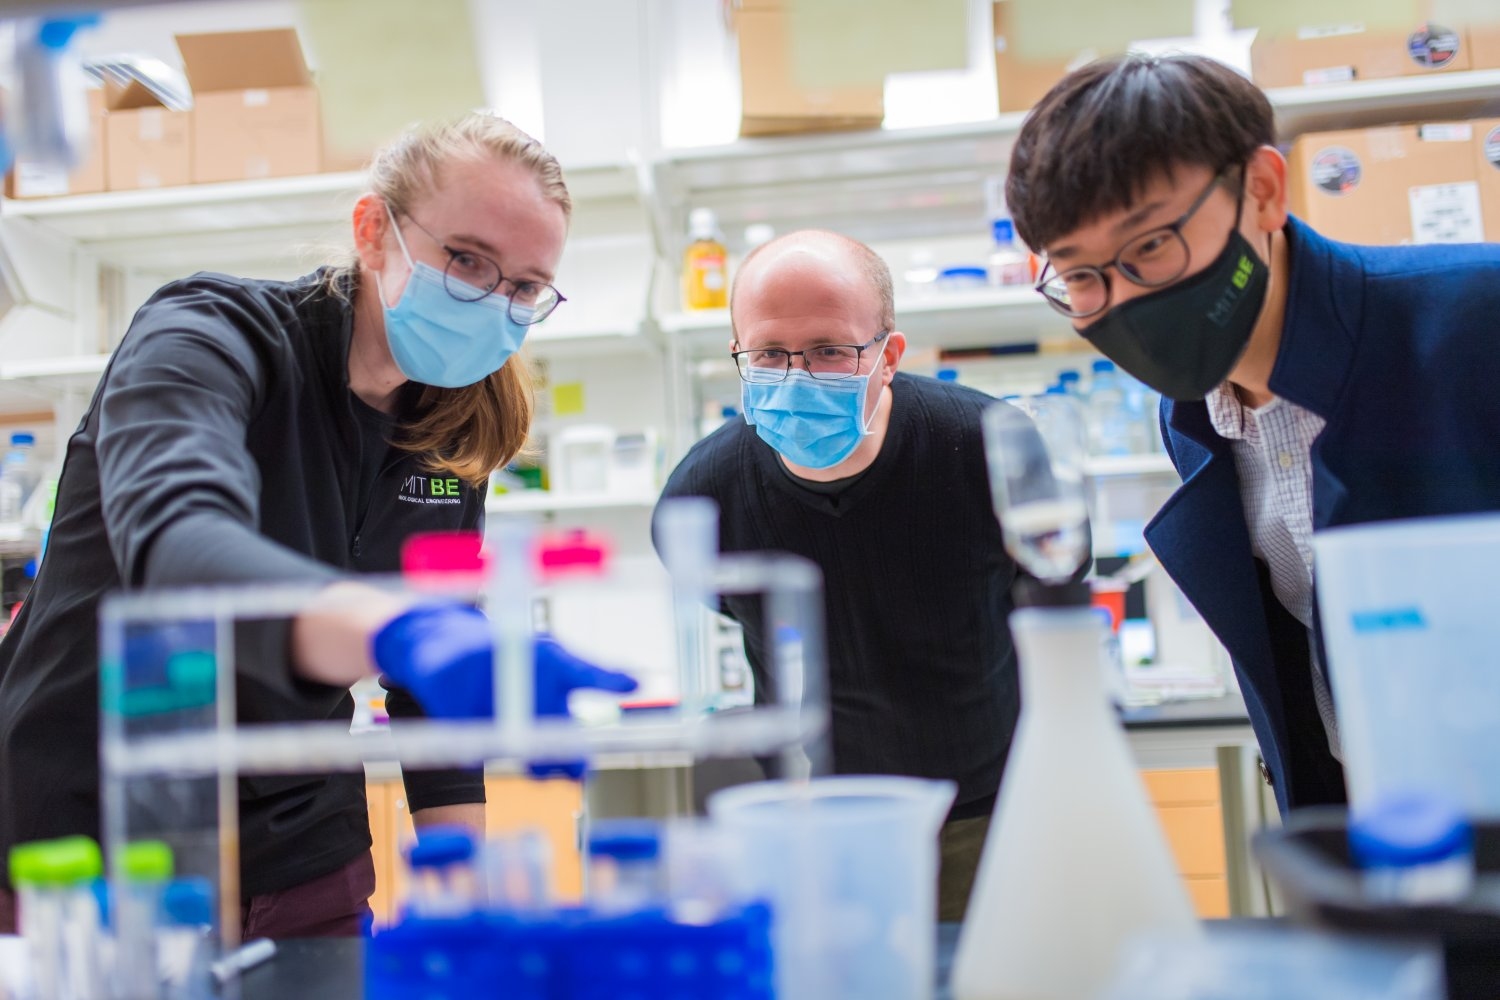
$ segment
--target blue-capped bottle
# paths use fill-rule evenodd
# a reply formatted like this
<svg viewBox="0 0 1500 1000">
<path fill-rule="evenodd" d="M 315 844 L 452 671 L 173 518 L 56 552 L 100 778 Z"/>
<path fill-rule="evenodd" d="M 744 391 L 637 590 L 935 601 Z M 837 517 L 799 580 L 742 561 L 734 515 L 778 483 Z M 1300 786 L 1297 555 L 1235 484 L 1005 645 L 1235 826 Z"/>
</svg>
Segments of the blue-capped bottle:
<svg viewBox="0 0 1500 1000">
<path fill-rule="evenodd" d="M 1087 401 L 1087 422 L 1089 450 L 1093 456 L 1123 456 L 1133 452 L 1133 422 L 1120 376 L 1113 362 L 1099 359 L 1092 364 L 1092 379 Z"/>
<path fill-rule="evenodd" d="M 1474 830 L 1464 815 L 1451 803 L 1433 795 L 1416 793 L 1382 798 L 1370 809 L 1357 811 L 1350 820 L 1349 839 L 1351 855 L 1362 870 L 1365 893 L 1372 901 L 1401 905 L 1447 904 L 1463 899 L 1473 890 L 1475 877 Z"/>
<path fill-rule="evenodd" d="M 593 908 L 604 913 L 619 914 L 636 912 L 663 905 L 665 893 L 661 872 L 661 829 L 657 822 L 644 819 L 613 819 L 597 821 L 589 835 L 589 897 Z"/>
</svg>

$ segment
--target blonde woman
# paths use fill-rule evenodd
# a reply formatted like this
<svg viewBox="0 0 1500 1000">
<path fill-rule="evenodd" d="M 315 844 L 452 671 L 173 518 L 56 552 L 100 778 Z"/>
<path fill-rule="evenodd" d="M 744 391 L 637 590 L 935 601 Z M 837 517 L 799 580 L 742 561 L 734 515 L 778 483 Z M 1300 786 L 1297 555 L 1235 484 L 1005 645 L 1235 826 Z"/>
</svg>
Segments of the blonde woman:
<svg viewBox="0 0 1500 1000">
<path fill-rule="evenodd" d="M 565 301 L 553 285 L 572 209 L 559 165 L 537 142 L 497 116 L 474 114 L 452 123 L 415 130 L 378 155 L 353 213 L 354 260 L 286 283 L 202 273 L 163 287 L 135 316 L 66 452 L 46 559 L 15 625 L 0 644 L 0 856 L 16 843 L 71 834 L 99 835 L 97 604 L 109 590 L 206 584 L 325 583 L 326 604 L 286 624 L 237 628 L 238 702 L 242 721 L 348 720 L 353 712 L 348 686 L 377 670 L 386 677 L 391 715 L 484 715 L 491 703 L 489 630 L 479 612 L 463 606 L 406 607 L 356 582 L 357 574 L 395 572 L 402 542 L 415 532 L 479 528 L 487 474 L 521 449 L 532 421 L 531 384 L 518 350 L 529 328 Z M 361 775 L 245 779 L 240 791 L 244 935 L 289 937 L 357 933 L 375 884 Z M 482 775 L 456 771 L 407 774 L 408 800 L 417 823 L 456 822 L 482 827 Z M 574 686 L 629 690 L 631 680 L 576 660 L 550 642 L 538 641 L 538 687 L 558 710 Z M 13 897 L 0 885 L 0 933 L 14 928 Z"/>
</svg>

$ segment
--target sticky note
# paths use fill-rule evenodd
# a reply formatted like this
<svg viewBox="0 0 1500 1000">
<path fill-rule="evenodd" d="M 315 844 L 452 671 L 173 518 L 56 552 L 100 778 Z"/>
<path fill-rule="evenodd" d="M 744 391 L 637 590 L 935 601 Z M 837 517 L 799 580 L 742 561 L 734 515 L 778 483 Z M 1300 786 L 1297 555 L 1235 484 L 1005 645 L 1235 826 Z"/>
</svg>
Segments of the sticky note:
<svg viewBox="0 0 1500 1000">
<path fill-rule="evenodd" d="M 560 416 L 579 415 L 585 411 L 585 400 L 584 383 L 580 382 L 558 383 L 552 389 L 553 415 Z"/>
</svg>

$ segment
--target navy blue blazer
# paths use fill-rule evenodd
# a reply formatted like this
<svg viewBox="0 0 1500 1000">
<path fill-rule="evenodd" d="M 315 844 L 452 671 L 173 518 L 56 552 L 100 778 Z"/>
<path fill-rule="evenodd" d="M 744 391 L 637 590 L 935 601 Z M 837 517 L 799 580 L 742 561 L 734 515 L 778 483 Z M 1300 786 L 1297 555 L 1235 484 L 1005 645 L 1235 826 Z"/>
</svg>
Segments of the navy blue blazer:
<svg viewBox="0 0 1500 1000">
<path fill-rule="evenodd" d="M 1292 218 L 1286 228 L 1291 272 L 1282 341 L 1269 384 L 1271 392 L 1321 416 L 1327 424 L 1311 447 L 1314 529 L 1374 521 L 1500 509 L 1500 244 L 1365 247 L 1333 242 Z M 1229 651 L 1281 810 L 1346 800 L 1342 769 L 1330 752 L 1313 697 L 1307 630 L 1273 596 L 1266 565 L 1253 557 L 1230 442 L 1214 432 L 1205 402 L 1163 402 L 1164 440 L 1184 483 L 1146 528 L 1146 539 L 1164 567 Z"/>
</svg>

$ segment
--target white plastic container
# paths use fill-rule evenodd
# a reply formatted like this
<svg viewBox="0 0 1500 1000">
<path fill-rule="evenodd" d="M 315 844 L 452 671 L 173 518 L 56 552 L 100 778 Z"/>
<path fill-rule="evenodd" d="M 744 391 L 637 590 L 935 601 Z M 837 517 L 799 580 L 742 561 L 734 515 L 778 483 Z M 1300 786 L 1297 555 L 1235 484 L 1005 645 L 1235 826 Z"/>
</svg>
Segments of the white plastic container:
<svg viewBox="0 0 1500 1000">
<path fill-rule="evenodd" d="M 10 447 L 0 459 L 0 523 L 12 524 L 20 521 L 27 501 L 31 496 L 39 480 L 33 454 L 35 439 L 31 433 L 17 432 L 10 435 Z"/>
<path fill-rule="evenodd" d="M 1090 389 L 1087 400 L 1089 450 L 1095 456 L 1124 456 L 1134 451 L 1133 416 L 1127 403 L 1125 386 L 1114 364 L 1106 359 L 1093 362 Z"/>
<path fill-rule="evenodd" d="M 1196 923 L 1187 894 L 1135 766 L 1122 728 L 1110 709 L 1099 668 L 1100 618 L 1087 606 L 1018 609 L 1010 618 L 1021 670 L 1023 707 L 956 955 L 952 987 L 958 1000 L 1076 1000 L 1095 996 L 1110 982 L 1127 940 L 1144 931 L 1195 933 Z"/>
<path fill-rule="evenodd" d="M 550 452 L 552 491 L 561 494 L 603 494 L 609 490 L 612 455 L 616 440 L 616 431 L 601 425 L 581 425 L 561 430 L 553 439 Z"/>
<path fill-rule="evenodd" d="M 1387 795 L 1418 789 L 1445 798 L 1473 817 L 1500 817 L 1500 671 L 1495 658 L 1500 630 L 1500 591 L 1493 582 L 1500 559 L 1500 515 L 1485 514 L 1388 522 L 1333 529 L 1314 536 L 1319 607 L 1352 807 L 1368 807 Z"/>
<path fill-rule="evenodd" d="M 781 1000 L 927 1000 L 934 985 L 938 831 L 955 795 L 954 783 L 893 776 L 819 778 L 807 783 L 767 782 L 730 788 L 709 797 L 710 816 L 742 839 L 754 891 L 772 904 L 777 997 Z"/>
</svg>

